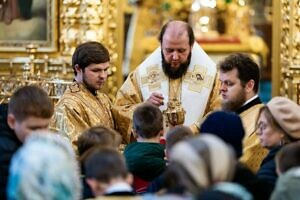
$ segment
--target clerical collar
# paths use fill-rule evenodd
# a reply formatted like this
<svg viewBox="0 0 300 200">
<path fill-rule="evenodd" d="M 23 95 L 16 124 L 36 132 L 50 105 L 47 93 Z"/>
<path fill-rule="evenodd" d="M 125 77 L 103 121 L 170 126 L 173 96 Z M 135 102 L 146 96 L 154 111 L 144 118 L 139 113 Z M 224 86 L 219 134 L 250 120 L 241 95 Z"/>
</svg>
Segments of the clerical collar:
<svg viewBox="0 0 300 200">
<path fill-rule="evenodd" d="M 252 107 L 253 106 L 258 105 L 256 104 L 260 104 L 262 103 L 258 95 L 257 95 L 253 97 L 247 101 L 246 102 L 245 104 L 238 109 L 236 111 L 237 114 L 239 114 Z"/>
<path fill-rule="evenodd" d="M 254 99 L 258 97 L 257 93 L 256 95 L 246 101 L 242 106 L 246 105 L 247 104 L 253 100 Z"/>
</svg>

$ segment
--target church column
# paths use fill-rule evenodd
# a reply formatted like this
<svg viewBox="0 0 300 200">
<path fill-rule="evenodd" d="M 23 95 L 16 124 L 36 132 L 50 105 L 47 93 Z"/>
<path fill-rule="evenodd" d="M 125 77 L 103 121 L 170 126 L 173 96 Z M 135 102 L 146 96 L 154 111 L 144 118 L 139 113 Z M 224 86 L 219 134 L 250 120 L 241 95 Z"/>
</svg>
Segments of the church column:
<svg viewBox="0 0 300 200">
<path fill-rule="evenodd" d="M 286 96 L 300 103 L 300 0 L 282 0 L 279 2 L 273 2 L 274 9 L 274 13 L 273 44 L 274 55 L 273 56 L 273 71 L 272 75 L 273 89 L 273 96 L 278 95 Z"/>
</svg>

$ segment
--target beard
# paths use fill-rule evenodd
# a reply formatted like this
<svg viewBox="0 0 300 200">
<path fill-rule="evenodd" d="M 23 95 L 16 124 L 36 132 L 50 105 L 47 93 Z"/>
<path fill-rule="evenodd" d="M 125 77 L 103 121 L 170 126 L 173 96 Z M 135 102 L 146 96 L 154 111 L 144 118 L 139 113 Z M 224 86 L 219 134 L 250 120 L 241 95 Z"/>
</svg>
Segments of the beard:
<svg viewBox="0 0 300 200">
<path fill-rule="evenodd" d="M 172 68 L 170 63 L 169 63 L 166 61 L 162 51 L 161 50 L 162 63 L 163 73 L 164 71 L 165 75 L 171 79 L 176 79 L 180 78 L 185 75 L 189 66 L 191 58 L 191 51 L 189 54 L 187 60 L 183 63 L 181 63 L 179 67 L 176 69 Z"/>
<path fill-rule="evenodd" d="M 88 84 L 90 83 L 88 82 L 86 77 L 84 72 L 83 74 L 82 81 L 86 87 L 92 94 L 96 95 L 96 91 L 99 89 L 95 88 L 92 84 Z"/>
<path fill-rule="evenodd" d="M 246 101 L 246 95 L 244 91 L 241 91 L 237 96 L 237 98 L 233 100 L 231 100 L 224 102 L 221 103 L 222 109 L 224 111 L 234 112 L 238 110 Z"/>
</svg>

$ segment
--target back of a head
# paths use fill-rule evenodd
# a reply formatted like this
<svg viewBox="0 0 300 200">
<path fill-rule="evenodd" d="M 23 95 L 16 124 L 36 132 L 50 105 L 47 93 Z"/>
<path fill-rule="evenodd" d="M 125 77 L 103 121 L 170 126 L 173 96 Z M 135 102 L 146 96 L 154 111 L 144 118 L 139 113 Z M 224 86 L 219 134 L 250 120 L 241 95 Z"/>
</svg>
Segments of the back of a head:
<svg viewBox="0 0 300 200">
<path fill-rule="evenodd" d="M 82 133 L 78 138 L 77 144 L 78 150 L 78 152 L 80 156 L 82 155 L 90 148 L 97 145 L 102 146 L 109 146 L 117 149 L 121 143 L 121 139 L 122 139 L 120 134 L 114 130 L 103 126 L 95 126 L 97 127 L 92 127 Z"/>
<path fill-rule="evenodd" d="M 100 182 L 110 183 L 109 182 L 110 180 L 116 178 L 125 178 L 127 175 L 127 171 L 125 159 L 122 154 L 115 149 L 107 147 L 94 147 L 89 153 L 89 154 L 86 158 L 84 163 L 85 173 L 87 179 L 95 179 Z"/>
<path fill-rule="evenodd" d="M 201 189 L 205 189 L 209 187 L 218 182 L 226 181 L 230 181 L 232 178 L 234 173 L 236 160 L 233 155 L 231 148 L 227 145 L 220 139 L 214 135 L 204 134 L 178 143 L 171 149 L 170 154 L 170 163 L 169 168 L 174 163 L 181 166 L 183 171 L 186 171 L 188 175 L 192 180 L 189 186 L 188 190 L 195 194 L 201 191 Z M 187 179 L 182 181 L 187 182 Z"/>
<path fill-rule="evenodd" d="M 110 58 L 109 53 L 106 47 L 104 47 L 101 43 L 93 41 L 89 41 L 91 42 L 86 42 L 79 45 L 75 50 L 72 57 L 72 66 L 75 74 L 76 76 L 75 65 L 77 65 L 82 69 L 84 69 L 91 64 L 98 64 L 105 63 L 110 61 Z"/>
<path fill-rule="evenodd" d="M 80 199 L 81 193 L 81 187 L 80 183 L 79 170 L 77 165 L 75 153 L 73 151 L 72 146 L 68 140 L 54 133 L 42 131 L 37 131 L 36 134 L 32 134 L 26 141 L 24 145 L 20 149 L 13 157 L 11 164 L 8 185 L 8 199 L 76 199 Z"/>
<path fill-rule="evenodd" d="M 166 148 L 168 152 L 176 143 L 177 143 L 186 139 L 193 137 L 194 135 L 190 128 L 187 127 L 182 125 L 179 125 L 169 130 L 166 135 Z"/>
<path fill-rule="evenodd" d="M 229 112 L 220 111 L 216 111 L 216 112 L 211 113 L 203 122 L 200 126 L 200 134 L 204 133 L 208 133 L 213 134 L 217 136 L 227 143 L 232 146 L 235 151 L 236 156 L 239 157 L 242 155 L 243 148 L 242 143 L 245 133 L 241 118 L 237 114 Z"/>
<path fill-rule="evenodd" d="M 299 142 L 294 142 L 290 144 L 284 145 L 276 155 L 276 165 L 280 173 L 284 173 L 290 169 L 296 167 L 300 167 L 300 156 L 299 158 L 300 152 L 300 142 L 298 141 Z"/>
<path fill-rule="evenodd" d="M 54 107 L 53 103 L 46 92 L 41 88 L 35 85 L 30 85 L 19 88 L 15 91 L 12 96 L 9 102 L 8 107 L 8 112 L 9 114 L 13 114 L 16 119 L 16 120 L 21 121 L 31 116 L 46 119 L 51 118 L 51 115 L 52 117 L 54 111 Z"/>
<path fill-rule="evenodd" d="M 276 185 L 274 190 L 272 194 L 270 199 L 273 200 L 298 200 L 300 195 L 299 185 L 300 183 L 300 168 L 298 167 L 297 167 L 289 170 L 280 176 L 276 182 Z"/>
<path fill-rule="evenodd" d="M 238 73 L 238 77 L 241 81 L 242 86 L 243 85 L 244 87 L 246 83 L 252 79 L 253 81 L 254 79 L 255 84 L 253 89 L 255 93 L 257 93 L 259 88 L 260 72 L 259 66 L 258 65 L 249 55 L 242 53 L 235 53 L 228 56 L 217 65 L 219 65 L 220 71 L 225 73 L 234 70 L 232 69 L 237 69 Z"/>
<path fill-rule="evenodd" d="M 142 104 L 136 108 L 133 114 L 133 128 L 137 135 L 142 138 L 148 138 L 146 139 L 157 137 L 160 133 L 161 130 L 163 130 L 163 117 L 162 113 L 158 107 L 149 103 L 144 103 Z"/>
</svg>

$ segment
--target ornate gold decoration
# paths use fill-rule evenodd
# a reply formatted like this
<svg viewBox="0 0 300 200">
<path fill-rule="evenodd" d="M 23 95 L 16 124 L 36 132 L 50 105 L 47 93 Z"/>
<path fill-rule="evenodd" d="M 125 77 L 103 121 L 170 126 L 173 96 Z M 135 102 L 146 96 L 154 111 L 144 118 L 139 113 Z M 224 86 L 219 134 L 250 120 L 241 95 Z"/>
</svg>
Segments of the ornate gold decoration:
<svg viewBox="0 0 300 200">
<path fill-rule="evenodd" d="M 59 34 L 59 40 L 54 41 L 60 44 L 58 52 L 46 54 L 41 54 L 42 48 L 36 48 L 37 44 L 34 43 L 27 46 L 27 53 L 26 57 L 11 57 L 15 55 L 20 56 L 19 54 L 13 54 L 13 53 L 1 55 L 0 62 L 1 69 L 0 76 L 1 80 L 0 85 L 0 101 L 6 101 L 14 90 L 19 86 L 34 83 L 42 86 L 56 101 L 64 91 L 67 85 L 71 83 L 74 76 L 73 70 L 71 66 L 71 57 L 77 45 L 83 42 L 91 40 L 102 42 L 109 50 L 111 58 L 111 65 L 105 91 L 112 100 L 123 81 L 121 68 L 117 70 L 117 66 L 122 66 L 123 34 L 123 14 L 121 4 L 116 0 L 104 0 L 100 1 L 94 0 L 59 0 L 58 3 L 59 12 L 54 12 L 59 14 L 58 22 L 60 26 L 50 30 Z"/>
<path fill-rule="evenodd" d="M 213 80 L 213 77 L 207 75 L 207 70 L 206 68 L 199 65 L 195 65 L 193 71 L 188 71 L 185 77 L 184 81 L 188 83 L 189 83 L 188 89 L 192 91 L 199 92 L 201 92 L 202 88 L 205 87 L 209 87 L 211 84 Z"/>
<path fill-rule="evenodd" d="M 167 119 L 167 127 L 170 123 L 170 125 L 174 126 L 183 124 L 185 119 L 185 114 L 186 112 L 181 105 L 181 101 L 179 101 L 179 100 L 175 98 L 170 100 L 169 101 L 167 104 L 167 109 L 163 111 L 163 115 L 165 115 Z"/>
<path fill-rule="evenodd" d="M 287 96 L 292 99 L 299 102 L 299 95 L 297 94 L 299 89 L 298 85 L 300 81 L 300 0 L 281 0 L 281 30 L 278 32 L 281 32 L 280 41 L 280 63 L 281 67 L 280 74 L 281 74 L 280 79 L 280 95 Z"/>
<path fill-rule="evenodd" d="M 122 73 L 120 69 L 117 75 L 117 66 L 121 66 L 122 56 L 122 51 L 117 49 L 118 46 L 121 49 L 117 42 L 119 41 L 122 36 L 116 27 L 121 27 L 122 20 L 118 17 L 119 5 L 117 4 L 117 0 L 105 0 L 101 1 L 89 0 L 82 1 L 76 0 L 62 0 L 60 7 L 60 19 L 61 35 L 60 39 L 62 56 L 71 56 L 78 44 L 90 40 L 102 42 L 108 49 L 111 54 L 111 65 L 107 82 L 107 88 L 105 89 L 111 98 L 113 98 L 121 82 L 119 79 L 122 79 Z"/>
<path fill-rule="evenodd" d="M 300 104 L 300 83 L 297 83 L 297 104 Z"/>
<path fill-rule="evenodd" d="M 169 79 L 169 93 L 168 98 L 167 109 L 163 111 L 163 115 L 165 116 L 166 123 L 165 123 L 167 127 L 172 126 L 180 125 L 184 123 L 185 119 L 185 114 L 186 112 L 182 106 L 181 98 L 182 94 L 182 78 L 180 79 Z"/>
<path fill-rule="evenodd" d="M 149 90 L 152 91 L 156 90 L 161 88 L 161 81 L 165 80 L 165 77 L 160 69 L 159 65 L 155 65 L 147 68 L 147 75 L 142 77 L 141 76 L 141 81 L 142 85 L 147 85 L 149 86 Z"/>
<path fill-rule="evenodd" d="M 192 3 L 190 12 L 189 17 L 189 21 L 194 31 L 196 39 L 197 38 L 210 37 L 210 38 L 214 37 L 218 37 L 219 35 L 217 31 L 217 16 L 216 1 L 209 1 L 211 2 L 205 4 L 203 1 L 199 0 L 193 0 Z"/>
<path fill-rule="evenodd" d="M 192 2 L 191 0 L 162 0 L 161 3 L 162 3 L 161 8 L 162 6 L 163 20 L 165 22 L 169 20 L 172 19 L 187 21 L 188 21 L 188 19 Z"/>
<path fill-rule="evenodd" d="M 72 67 L 70 70 L 66 70 L 66 66 L 64 62 L 59 62 L 59 66 L 57 66 L 57 60 L 53 59 L 49 59 L 48 56 L 44 56 L 44 59 L 37 58 L 37 54 L 38 50 L 37 45 L 31 44 L 26 46 L 26 50 L 29 56 L 19 61 L 16 59 L 9 59 L 10 66 L 9 67 L 8 73 L 1 72 L 0 93 L 0 103 L 7 102 L 14 91 L 18 88 L 22 86 L 34 84 L 39 86 L 44 89 L 53 100 L 55 102 L 59 99 L 69 84 L 72 83 L 68 78 L 67 74 L 71 72 L 73 77 L 73 72 Z M 0 60 L 1 61 L 6 59 Z"/>
</svg>

